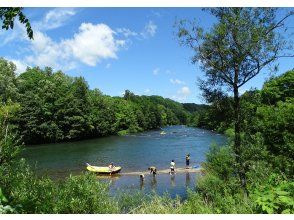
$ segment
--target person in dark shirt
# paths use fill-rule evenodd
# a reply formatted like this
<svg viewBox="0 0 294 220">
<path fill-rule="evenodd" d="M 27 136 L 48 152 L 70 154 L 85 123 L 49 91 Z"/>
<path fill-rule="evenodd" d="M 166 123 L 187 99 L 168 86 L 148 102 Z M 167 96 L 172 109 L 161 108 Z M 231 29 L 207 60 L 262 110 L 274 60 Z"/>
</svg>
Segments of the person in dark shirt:
<svg viewBox="0 0 294 220">
<path fill-rule="evenodd" d="M 190 154 L 187 154 L 186 157 L 186 169 L 188 169 L 190 164 Z"/>
<path fill-rule="evenodd" d="M 157 174 L 157 170 L 155 166 L 152 166 L 147 169 L 151 172 L 149 173 L 155 175 Z"/>
</svg>

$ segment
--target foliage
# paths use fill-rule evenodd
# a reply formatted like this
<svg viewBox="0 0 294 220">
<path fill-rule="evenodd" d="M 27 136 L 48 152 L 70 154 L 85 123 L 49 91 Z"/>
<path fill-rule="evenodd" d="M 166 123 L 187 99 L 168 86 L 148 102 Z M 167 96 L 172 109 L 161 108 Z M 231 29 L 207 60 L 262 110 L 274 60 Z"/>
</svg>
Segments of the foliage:
<svg viewBox="0 0 294 220">
<path fill-rule="evenodd" d="M 259 119 L 257 123 L 257 127 L 263 135 L 264 141 L 268 151 L 270 152 L 269 159 L 273 165 L 275 167 L 289 176 L 294 176 L 293 170 L 294 146 L 294 134 L 293 136 L 294 124 L 293 118 L 294 112 L 294 99 L 291 101 L 281 102 L 279 101 L 275 107 L 268 106 L 264 106 L 258 107 L 257 112 L 257 118 Z"/>
<path fill-rule="evenodd" d="M 110 97 L 102 94 L 98 89 L 90 90 L 88 85 L 84 78 L 80 77 L 69 77 L 60 71 L 54 72 L 48 67 L 41 69 L 37 67 L 28 69 L 17 77 L 15 73 L 15 65 L 1 58 L 0 63 L 1 68 L 0 73 L 0 97 L 3 104 L 11 100 L 19 105 L 19 111 L 9 122 L 17 128 L 23 140 L 26 144 L 33 144 L 51 142 L 56 142 L 105 136 L 115 134 L 123 135 L 162 127 L 167 125 L 182 124 L 186 124 L 190 114 L 184 109 L 183 105 L 169 99 L 165 99 L 159 96 L 138 96 L 127 90 L 123 98 L 119 97 Z"/>
<path fill-rule="evenodd" d="M 272 174 L 268 177 L 267 181 L 254 190 L 252 197 L 257 204 L 258 210 L 259 212 L 271 214 L 276 213 L 281 214 L 294 214 L 294 204 L 293 200 L 294 194 L 294 185 L 293 181 L 289 181 L 281 179 L 279 175 L 275 174 Z"/>
<path fill-rule="evenodd" d="M 23 8 L 19 7 L 13 7 L 15 8 L 9 7 L 1 7 L 0 10 L 0 20 L 2 20 L 2 29 L 6 29 L 6 30 L 15 28 L 14 27 L 15 18 L 16 18 L 17 16 L 20 22 L 21 23 L 25 25 L 27 34 L 30 39 L 33 39 L 33 31 L 31 27 L 30 23 L 28 19 L 22 11 L 23 11 Z"/>
<path fill-rule="evenodd" d="M 278 101 L 282 101 L 284 102 L 290 98 L 292 97 L 293 99 L 294 91 L 294 70 L 290 70 L 281 75 L 277 77 L 273 77 L 266 82 L 263 87 L 261 93 L 261 100 L 263 104 L 268 105 L 276 105 Z"/>
<path fill-rule="evenodd" d="M 5 196 L 4 197 L 1 187 L 0 190 L 0 214 L 13 213 L 16 211 L 9 205 L 3 205 L 8 202 L 8 201 Z"/>
</svg>

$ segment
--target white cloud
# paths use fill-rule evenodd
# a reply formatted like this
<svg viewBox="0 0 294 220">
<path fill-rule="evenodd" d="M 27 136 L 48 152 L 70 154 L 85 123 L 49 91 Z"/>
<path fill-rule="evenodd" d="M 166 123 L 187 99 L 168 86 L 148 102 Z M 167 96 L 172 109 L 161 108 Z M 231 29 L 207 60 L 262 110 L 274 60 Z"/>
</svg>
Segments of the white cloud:
<svg viewBox="0 0 294 220">
<path fill-rule="evenodd" d="M 77 66 L 78 61 L 90 66 L 94 66 L 102 60 L 105 59 L 117 59 L 117 52 L 125 44 L 124 40 L 116 39 L 114 36 L 114 32 L 110 27 L 105 24 L 82 23 L 79 28 L 79 31 L 71 38 L 63 40 L 59 42 L 54 41 L 44 33 L 37 31 L 34 34 L 34 41 L 29 41 L 31 44 L 31 55 L 25 57 L 25 61 L 30 64 L 43 67 L 45 66 L 49 66 L 55 69 L 60 69 L 67 70 L 72 69 Z"/>
<path fill-rule="evenodd" d="M 183 87 L 179 90 L 178 91 L 177 93 L 180 95 L 185 96 L 191 95 L 189 94 L 191 93 L 189 87 L 185 86 Z"/>
<path fill-rule="evenodd" d="M 9 59 L 7 60 L 9 60 L 15 64 L 16 66 L 16 73 L 19 74 L 25 72 L 26 70 L 29 65 L 28 65 L 25 63 L 19 60 Z"/>
<path fill-rule="evenodd" d="M 77 31 L 73 36 L 65 38 L 66 39 L 57 40 L 46 33 L 47 30 L 58 28 L 66 24 L 69 19 L 77 13 L 76 9 L 68 8 L 55 8 L 46 13 L 41 21 L 32 25 L 34 30 L 34 40 L 29 40 L 26 33 L 25 27 L 17 21 L 16 21 L 14 29 L 12 32 L 7 31 L 0 34 L 0 46 L 5 46 L 9 43 L 13 43 L 17 40 L 18 42 L 22 41 L 23 47 L 16 56 L 18 57 L 13 59 L 31 66 L 38 66 L 42 67 L 49 66 L 55 70 L 59 69 L 66 71 L 75 68 L 81 63 L 83 63 L 89 66 L 95 66 L 103 60 L 118 58 L 118 51 L 123 48 L 126 49 L 131 37 L 135 37 L 137 39 L 141 39 L 151 37 L 155 35 L 157 27 L 152 21 L 149 21 L 141 32 L 135 32 L 127 28 L 119 28 L 115 31 L 105 24 L 82 23 Z M 159 74 L 159 68 L 155 68 L 153 72 L 154 75 Z M 107 63 L 106 68 L 111 67 Z M 20 55 L 23 59 L 19 59 Z"/>
<path fill-rule="evenodd" d="M 42 21 L 35 24 L 36 28 L 40 30 L 49 30 L 58 28 L 64 25 L 69 19 L 70 18 L 76 14 L 76 10 L 72 8 L 55 8 L 47 12 Z"/>
<path fill-rule="evenodd" d="M 109 62 L 106 66 L 107 70 L 108 69 L 112 66 L 111 65 Z"/>
<path fill-rule="evenodd" d="M 188 88 L 190 87 L 185 86 L 183 87 L 179 90 L 178 89 L 177 94 L 172 96 L 172 100 L 173 99 L 177 101 L 182 102 L 186 100 L 187 98 L 191 93 L 190 89 Z"/>
<path fill-rule="evenodd" d="M 153 71 L 153 75 L 158 75 L 160 70 L 159 68 L 155 68 Z"/>
<path fill-rule="evenodd" d="M 115 32 L 122 34 L 127 38 L 131 36 L 136 36 L 139 34 L 135 32 L 130 30 L 131 29 L 125 28 L 119 28 L 115 30 L 117 31 Z"/>
<path fill-rule="evenodd" d="M 79 28 L 79 33 L 75 34 L 73 39 L 67 40 L 64 42 L 70 49 L 74 57 L 75 57 L 82 62 L 90 66 L 95 66 L 102 59 L 106 59 L 110 58 L 115 59 L 117 58 L 117 52 L 120 46 L 124 46 L 125 42 L 124 40 L 116 40 L 113 35 L 114 35 L 114 31 L 108 26 L 104 24 L 98 24 L 94 25 L 91 23 L 82 23 Z"/>
<path fill-rule="evenodd" d="M 142 31 L 140 32 L 136 32 L 131 30 L 127 28 L 117 28 L 116 31 L 117 34 L 122 34 L 125 38 L 135 37 L 140 40 L 149 38 L 155 36 L 157 29 L 157 25 L 152 21 L 148 21 L 148 23 L 146 23 Z"/>
<path fill-rule="evenodd" d="M 36 65 L 41 67 L 48 66 L 49 66 L 55 69 L 60 69 L 62 66 L 62 64 L 66 64 L 66 69 L 68 69 L 68 67 L 67 63 L 69 58 L 69 54 L 64 46 L 62 42 L 60 43 L 55 42 L 49 37 L 45 34 L 37 30 L 34 34 L 34 40 L 30 41 L 32 54 L 28 56 L 25 57 L 25 61 L 33 65 Z"/>
<path fill-rule="evenodd" d="M 185 82 L 178 79 L 170 79 L 170 82 L 173 84 L 175 84 L 182 85 L 180 84 L 184 85 L 185 83 Z"/>
<path fill-rule="evenodd" d="M 151 90 L 147 88 L 147 89 L 144 90 L 144 93 L 148 94 L 149 92 L 150 94 Z"/>
<path fill-rule="evenodd" d="M 143 32 L 142 30 L 141 34 L 144 38 L 153 37 L 156 33 L 157 29 L 157 25 L 154 24 L 153 21 L 149 21 L 145 26 Z"/>
<path fill-rule="evenodd" d="M 28 39 L 26 31 L 25 26 L 22 24 L 17 20 L 15 20 L 14 26 L 13 30 L 1 31 L 0 29 L 0 46 L 7 46 L 5 45 L 14 41 L 14 40 L 18 40 L 18 42 L 23 41 Z"/>
</svg>

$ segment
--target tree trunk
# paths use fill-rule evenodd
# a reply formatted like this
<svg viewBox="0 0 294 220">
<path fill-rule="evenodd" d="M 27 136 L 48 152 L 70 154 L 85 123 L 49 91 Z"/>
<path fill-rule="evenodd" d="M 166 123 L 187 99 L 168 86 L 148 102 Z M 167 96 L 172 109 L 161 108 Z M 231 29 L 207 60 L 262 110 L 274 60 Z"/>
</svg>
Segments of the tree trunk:
<svg viewBox="0 0 294 220">
<path fill-rule="evenodd" d="M 235 129 L 234 150 L 234 151 L 236 155 L 236 159 L 238 166 L 238 173 L 243 191 L 244 191 L 245 195 L 248 195 L 248 192 L 246 186 L 246 176 L 245 171 L 242 160 L 241 155 L 241 134 L 240 136 L 241 131 L 241 127 L 240 114 L 241 116 L 240 107 L 240 99 L 239 95 L 238 88 L 237 86 L 234 86 L 234 115 L 235 121 L 234 125 Z"/>
</svg>

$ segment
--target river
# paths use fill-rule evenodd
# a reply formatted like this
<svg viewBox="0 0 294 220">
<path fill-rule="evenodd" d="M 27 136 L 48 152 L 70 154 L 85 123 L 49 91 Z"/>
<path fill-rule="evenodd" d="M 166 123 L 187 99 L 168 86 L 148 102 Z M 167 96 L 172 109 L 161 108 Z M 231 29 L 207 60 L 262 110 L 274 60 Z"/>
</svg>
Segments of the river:
<svg viewBox="0 0 294 220">
<path fill-rule="evenodd" d="M 76 174 L 84 171 L 86 162 L 98 166 L 105 166 L 111 162 L 118 166 L 122 167 L 122 175 L 116 175 L 103 179 L 111 182 L 111 192 L 114 193 L 118 190 L 142 190 L 147 193 L 154 190 L 159 194 L 167 192 L 173 197 L 177 195 L 185 197 L 187 188 L 194 188 L 198 173 L 178 173 L 173 176 L 166 174 L 157 175 L 155 179 L 150 175 L 146 175 L 144 183 L 140 182 L 138 175 L 123 175 L 124 172 L 145 171 L 151 165 L 155 166 L 159 169 L 168 169 L 171 159 L 175 160 L 177 167 L 185 167 L 185 155 L 190 153 L 191 157 L 191 166 L 198 165 L 205 160 L 206 154 L 211 144 L 215 143 L 222 146 L 226 141 L 226 137 L 222 135 L 206 130 L 184 126 L 169 126 L 163 128 L 166 134 L 162 135 L 160 130 L 151 131 L 125 136 L 113 136 L 74 142 L 70 142 L 53 144 L 46 144 L 29 146 L 24 149 L 23 155 L 31 165 L 33 165 L 38 173 L 45 173 L 54 178 L 63 178 L 71 173 Z"/>
</svg>

